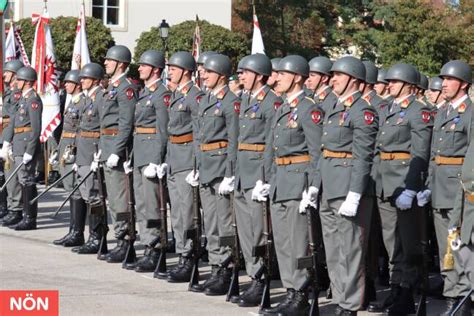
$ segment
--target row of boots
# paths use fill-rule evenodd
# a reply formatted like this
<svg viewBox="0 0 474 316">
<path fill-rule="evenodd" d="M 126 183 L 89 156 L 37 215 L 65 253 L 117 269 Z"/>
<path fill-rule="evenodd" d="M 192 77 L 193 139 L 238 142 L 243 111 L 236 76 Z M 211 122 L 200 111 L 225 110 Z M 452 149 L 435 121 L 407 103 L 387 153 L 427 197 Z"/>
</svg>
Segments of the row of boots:
<svg viewBox="0 0 474 316">
<path fill-rule="evenodd" d="M 36 222 L 38 210 L 37 206 L 37 202 L 30 204 L 30 201 L 34 199 L 37 195 L 36 185 L 32 184 L 33 185 L 26 185 L 22 186 L 22 193 L 23 209 L 22 211 L 14 210 L 8 210 L 7 205 L 6 193 L 2 193 L 1 199 L 0 214 L 1 226 L 8 227 L 18 231 L 28 230 L 32 230 L 36 229 Z"/>
</svg>

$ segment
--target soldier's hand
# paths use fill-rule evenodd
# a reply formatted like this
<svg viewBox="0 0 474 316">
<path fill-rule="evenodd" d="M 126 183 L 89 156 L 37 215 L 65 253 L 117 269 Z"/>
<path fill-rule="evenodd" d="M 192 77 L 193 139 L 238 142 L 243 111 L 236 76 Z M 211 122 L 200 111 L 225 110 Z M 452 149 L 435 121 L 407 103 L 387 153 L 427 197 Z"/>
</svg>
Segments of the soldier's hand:
<svg viewBox="0 0 474 316">
<path fill-rule="evenodd" d="M 108 158 L 106 162 L 106 166 L 111 169 L 117 167 L 119 160 L 120 159 L 118 155 L 114 154 L 111 154 Z"/>
<path fill-rule="evenodd" d="M 101 157 L 101 150 L 99 149 L 97 153 L 94 153 L 94 161 L 99 162 Z"/>
<path fill-rule="evenodd" d="M 58 156 L 58 152 L 56 151 L 54 151 L 51 155 L 49 159 L 49 163 L 53 166 L 57 166 L 59 163 L 58 159 L 57 161 Z"/>
<path fill-rule="evenodd" d="M 0 151 L 0 158 L 3 160 L 7 160 L 9 155 L 9 153 L 11 150 L 11 143 L 4 141 L 2 147 L 2 149 Z"/>
<path fill-rule="evenodd" d="M 124 162 L 123 165 L 124 170 L 125 174 L 128 174 L 132 172 L 133 170 L 133 168 L 131 160 L 128 160 Z"/>
<path fill-rule="evenodd" d="M 341 205 L 338 211 L 338 214 L 349 217 L 353 217 L 356 216 L 359 205 L 361 194 L 355 192 L 349 191 L 344 202 Z"/>
<path fill-rule="evenodd" d="M 430 200 L 431 196 L 431 190 L 427 190 L 429 189 L 422 191 L 418 192 L 416 196 L 417 198 L 417 202 L 418 206 L 422 207 L 426 205 Z"/>
<path fill-rule="evenodd" d="M 223 181 L 220 184 L 218 190 L 218 194 L 221 195 L 227 195 L 234 190 L 234 183 L 235 177 L 233 176 L 229 178 L 228 177 L 224 177 Z"/>
<path fill-rule="evenodd" d="M 199 185 L 199 171 L 193 172 L 195 171 L 191 171 L 186 177 L 185 179 L 187 183 L 194 187 Z"/>
<path fill-rule="evenodd" d="M 304 190 L 302 194 L 302 199 L 299 206 L 299 212 L 300 214 L 304 214 L 306 213 L 306 209 L 309 207 L 317 208 L 317 197 L 319 190 L 319 189 L 313 186 L 309 186 L 308 190 Z"/>
<path fill-rule="evenodd" d="M 76 174 L 78 170 L 78 166 L 75 162 L 72 167 L 72 169 Z"/>
<path fill-rule="evenodd" d="M 23 163 L 26 165 L 32 160 L 33 156 L 25 152 L 23 156 Z"/>
<path fill-rule="evenodd" d="M 414 197 L 416 196 L 416 192 L 414 191 L 405 189 L 397 198 L 395 203 L 397 207 L 401 210 L 406 210 L 411 209 L 413 202 Z"/>
<path fill-rule="evenodd" d="M 258 180 L 253 190 L 252 191 L 252 200 L 258 201 L 262 202 L 267 200 L 267 196 L 269 195 L 270 189 L 270 184 L 265 184 L 260 180 Z"/>
<path fill-rule="evenodd" d="M 161 179 L 165 176 L 167 172 L 168 166 L 166 163 L 159 164 L 156 170 L 157 175 L 159 179 Z"/>
<path fill-rule="evenodd" d="M 97 172 L 99 166 L 99 162 L 98 162 L 94 160 L 91 164 L 90 169 L 91 171 L 96 172 Z"/>
<path fill-rule="evenodd" d="M 157 177 L 157 169 L 158 165 L 152 163 L 148 163 L 150 164 L 144 168 L 143 173 L 145 177 L 151 179 Z"/>
</svg>

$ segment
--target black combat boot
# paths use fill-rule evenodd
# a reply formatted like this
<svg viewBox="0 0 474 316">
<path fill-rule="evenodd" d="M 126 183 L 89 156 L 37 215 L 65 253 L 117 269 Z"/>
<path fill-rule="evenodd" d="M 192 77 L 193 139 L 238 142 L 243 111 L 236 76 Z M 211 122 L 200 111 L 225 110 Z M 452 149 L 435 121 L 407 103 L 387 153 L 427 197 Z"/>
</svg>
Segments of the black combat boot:
<svg viewBox="0 0 474 316">
<path fill-rule="evenodd" d="M 9 212 L 8 213 L 7 198 L 7 192 L 8 191 L 4 190 L 0 192 L 0 219 L 4 218 Z M 5 182 L 5 178 L 3 174 L 1 175 L 0 176 L 0 186 L 3 186 Z"/>
<path fill-rule="evenodd" d="M 462 297 L 460 298 L 446 298 L 446 304 L 444 310 L 438 315 L 443 316 L 452 316 L 454 311 L 461 302 L 462 301 Z M 457 311 L 456 316 L 471 316 L 471 300 L 468 298 L 464 303 L 461 308 Z"/>
<path fill-rule="evenodd" d="M 369 303 L 373 301 L 376 301 L 376 291 L 374 282 L 372 278 L 366 276 L 365 281 L 365 286 L 364 301 L 360 310 L 362 311 L 367 309 L 370 304 Z"/>
<path fill-rule="evenodd" d="M 22 211 L 10 211 L 2 220 L 2 226 L 6 227 L 13 226 L 17 224 L 22 221 L 23 218 Z"/>
<path fill-rule="evenodd" d="M 171 273 L 175 273 L 182 269 L 183 265 L 184 265 L 185 259 L 183 255 L 181 254 L 180 253 L 178 261 L 178 265 L 177 265 L 172 268 L 168 269 L 168 272 Z"/>
<path fill-rule="evenodd" d="M 51 184 L 57 181 L 60 177 L 60 176 L 59 172 L 55 170 L 51 170 L 50 172 L 49 170 L 48 177 L 48 183 Z"/>
<path fill-rule="evenodd" d="M 229 289 L 231 281 L 232 275 L 232 269 L 227 267 L 221 267 L 216 282 L 208 286 L 205 290 L 205 294 L 209 296 L 213 296 L 226 295 Z"/>
<path fill-rule="evenodd" d="M 412 289 L 407 287 L 401 287 L 400 293 L 392 305 L 389 306 L 385 311 L 385 315 L 392 316 L 408 315 L 409 314 L 415 313 L 415 306 Z"/>
<path fill-rule="evenodd" d="M 123 262 L 126 256 L 128 245 L 129 247 L 129 241 L 127 240 L 121 239 L 123 240 L 118 240 L 117 245 L 114 249 L 105 255 L 105 260 L 109 263 L 119 263 Z"/>
<path fill-rule="evenodd" d="M 188 282 L 190 281 L 193 268 L 194 264 L 194 259 L 195 258 L 182 256 L 181 259 L 181 264 L 177 265 L 182 267 L 179 269 L 174 269 L 169 272 L 167 279 L 168 282 L 173 283 L 183 283 Z"/>
<path fill-rule="evenodd" d="M 53 240 L 53 244 L 56 245 L 63 245 L 64 242 L 69 238 L 72 233 L 74 225 L 74 221 L 75 219 L 73 213 L 74 215 L 74 206 L 72 202 L 71 201 L 73 200 L 70 200 L 70 217 L 69 230 L 67 234 L 60 238 L 55 240 Z"/>
<path fill-rule="evenodd" d="M 304 316 L 308 315 L 310 307 L 310 306 L 308 302 L 308 297 L 305 291 L 296 291 L 295 295 L 290 304 L 289 304 L 281 310 L 278 314 L 278 316 Z"/>
<path fill-rule="evenodd" d="M 216 282 L 219 278 L 220 269 L 219 266 L 215 265 L 214 264 L 211 268 L 211 276 L 202 284 L 197 284 L 192 286 L 190 290 L 190 291 L 197 292 L 204 292 L 206 289 L 208 287 Z"/>
<path fill-rule="evenodd" d="M 10 227 L 18 231 L 29 230 L 35 230 L 36 228 L 37 210 L 38 212 L 37 205 L 37 201 L 30 206 L 30 201 L 36 197 L 37 195 L 36 185 L 34 184 L 32 185 L 27 185 L 23 187 L 23 220 L 13 227 Z"/>
<path fill-rule="evenodd" d="M 134 270 L 137 272 L 151 272 L 155 271 L 158 261 L 161 252 L 160 249 L 149 247 L 151 246 L 146 246 L 144 254 L 144 256 L 139 259 L 135 264 Z"/>
<path fill-rule="evenodd" d="M 381 313 L 385 311 L 385 309 L 392 305 L 400 293 L 401 289 L 401 287 L 397 284 L 392 284 L 390 290 L 390 294 L 380 303 L 372 303 L 368 305 L 367 311 L 371 313 Z"/>
<path fill-rule="evenodd" d="M 253 278 L 250 287 L 239 296 L 238 305 L 241 307 L 254 307 L 259 305 L 261 301 L 265 284 L 264 284 L 263 280 L 259 279 Z"/>
<path fill-rule="evenodd" d="M 63 242 L 63 246 L 68 247 L 73 247 L 80 246 L 84 244 L 84 232 L 87 210 L 85 201 L 81 198 L 77 199 L 71 199 L 71 216 L 74 217 L 73 223 L 74 223 L 72 231 L 69 238 Z"/>
<path fill-rule="evenodd" d="M 72 252 L 75 252 L 79 254 L 97 254 L 99 250 L 100 242 L 102 237 L 100 228 L 101 220 L 101 216 L 94 214 L 89 211 L 89 236 L 87 242 L 81 246 L 72 248 Z M 87 207 L 90 209 L 90 206 Z"/>
<path fill-rule="evenodd" d="M 265 315 L 276 315 L 280 312 L 287 308 L 287 306 L 289 306 L 293 300 L 295 296 L 295 292 L 297 292 L 293 289 L 287 289 L 287 294 L 283 301 L 278 304 L 274 307 L 266 308 L 261 311 Z"/>
</svg>

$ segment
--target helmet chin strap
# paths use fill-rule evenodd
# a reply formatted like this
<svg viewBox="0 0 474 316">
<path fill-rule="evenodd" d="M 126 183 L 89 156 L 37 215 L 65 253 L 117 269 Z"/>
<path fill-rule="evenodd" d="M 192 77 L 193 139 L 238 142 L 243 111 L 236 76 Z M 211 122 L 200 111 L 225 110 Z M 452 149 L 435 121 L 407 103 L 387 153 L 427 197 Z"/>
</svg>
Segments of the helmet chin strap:
<svg viewBox="0 0 474 316">
<path fill-rule="evenodd" d="M 395 99 L 397 99 L 400 95 L 402 91 L 406 84 L 407 83 L 403 82 L 401 87 L 400 88 L 398 92 L 394 98 Z"/>
<path fill-rule="evenodd" d="M 318 90 L 322 80 L 322 76 L 320 75 L 319 79 L 317 84 L 313 90 L 312 98 L 314 99 L 314 97 L 316 94 L 317 90 Z"/>
<path fill-rule="evenodd" d="M 340 95 L 341 96 L 343 96 L 345 93 L 347 89 L 351 79 L 353 79 L 349 76 L 348 75 L 348 79 L 343 90 Z"/>
</svg>

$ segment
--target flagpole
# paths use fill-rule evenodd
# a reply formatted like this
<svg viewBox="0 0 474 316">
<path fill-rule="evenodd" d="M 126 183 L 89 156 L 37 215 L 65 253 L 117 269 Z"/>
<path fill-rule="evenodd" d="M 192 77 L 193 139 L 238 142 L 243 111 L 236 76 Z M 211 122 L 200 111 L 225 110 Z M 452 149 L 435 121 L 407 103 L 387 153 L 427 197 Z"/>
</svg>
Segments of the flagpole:
<svg viewBox="0 0 474 316">
<path fill-rule="evenodd" d="M 44 176 L 44 180 L 46 188 L 48 186 L 48 182 L 50 167 L 51 167 L 49 161 L 49 150 L 48 141 L 47 139 L 44 143 L 44 149 L 43 147 L 44 153 Z M 44 6 L 44 11 L 48 10 L 47 9 L 47 0 L 43 0 Z"/>
</svg>

